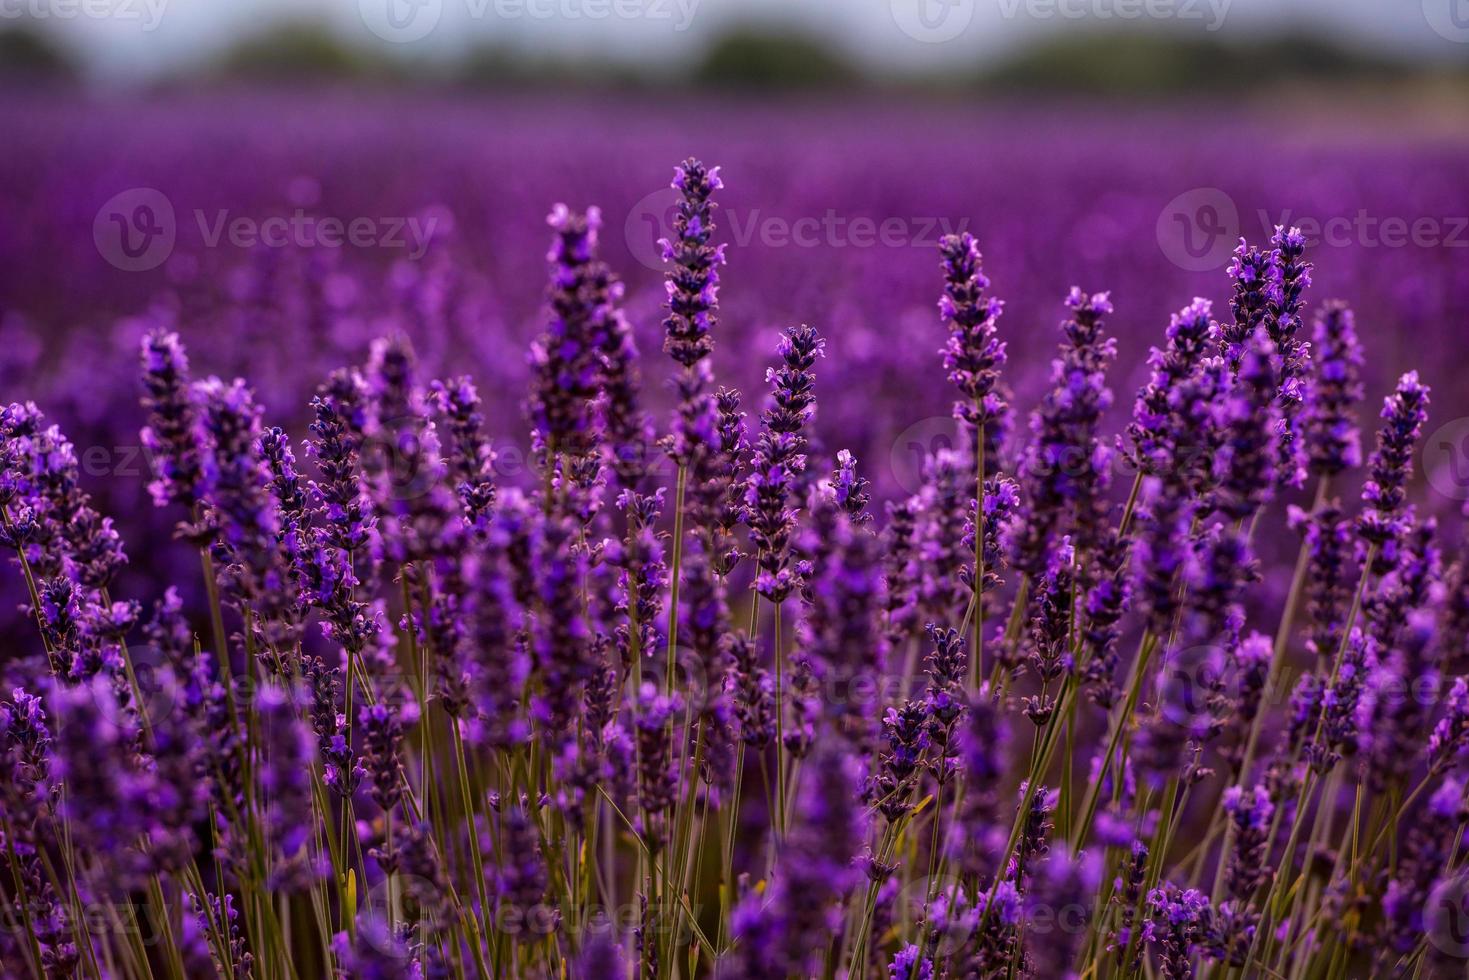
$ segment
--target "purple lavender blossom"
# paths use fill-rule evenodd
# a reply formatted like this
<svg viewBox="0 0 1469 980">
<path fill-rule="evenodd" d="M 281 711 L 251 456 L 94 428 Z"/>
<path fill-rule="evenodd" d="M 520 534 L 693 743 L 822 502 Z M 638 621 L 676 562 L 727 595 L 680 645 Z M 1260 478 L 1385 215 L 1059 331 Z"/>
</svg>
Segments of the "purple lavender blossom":
<svg viewBox="0 0 1469 980">
<path fill-rule="evenodd" d="M 278 541 L 282 527 L 269 490 L 270 474 L 259 454 L 260 412 L 248 387 L 241 379 L 228 384 L 213 377 L 195 386 L 200 404 L 205 447 L 202 464 L 202 497 L 209 509 L 208 521 L 217 529 L 218 543 L 228 564 L 222 575 L 242 612 L 248 607 L 264 649 L 260 651 L 270 669 L 281 669 L 276 659 L 294 644 L 299 634 L 298 610 L 292 576 Z"/>
<path fill-rule="evenodd" d="M 711 333 L 715 324 L 719 281 L 718 267 L 725 262 L 724 247 L 709 244 L 714 231 L 712 192 L 725 186 L 719 176 L 719 167 L 707 168 L 698 160 L 691 158 L 676 168 L 672 186 L 683 195 L 674 218 L 676 241 L 660 240 L 664 261 L 674 263 L 666 283 L 670 314 L 664 325 L 667 336 L 664 348 L 676 362 L 689 369 L 712 351 Z"/>
<path fill-rule="evenodd" d="M 1307 384 L 1301 424 L 1311 472 L 1324 478 L 1361 465 L 1360 435 L 1354 411 L 1364 395 L 1359 376 L 1364 357 L 1356 334 L 1354 314 L 1342 301 L 1327 301 L 1318 312 L 1313 330 L 1315 353 Z"/>
<path fill-rule="evenodd" d="M 863 878 L 856 859 L 865 835 L 863 809 L 854 805 L 860 780 L 855 760 L 830 740 L 818 740 L 796 804 L 793 826 L 783 846 L 780 861 L 781 874 L 771 885 L 766 906 L 759 909 L 756 896 L 748 896 L 736 916 L 733 933 L 741 939 L 734 976 L 819 976 L 827 939 L 837 928 L 841 904 Z"/>
<path fill-rule="evenodd" d="M 950 333 L 942 352 L 949 381 L 957 387 L 963 398 L 954 405 L 954 417 L 976 430 L 1002 419 L 1009 411 L 999 387 L 999 372 L 1006 360 L 1005 343 L 997 338 L 996 322 L 1003 308 L 1002 301 L 986 294 L 991 282 L 982 272 L 982 258 L 974 237 L 967 233 L 945 236 L 940 243 L 945 292 L 939 302 L 940 313 Z"/>
<path fill-rule="evenodd" d="M 1270 243 L 1273 250 L 1271 259 L 1275 281 L 1271 289 L 1265 326 L 1280 358 L 1280 373 L 1277 403 L 1280 414 L 1276 475 L 1280 486 L 1298 487 L 1305 481 L 1305 451 L 1301 444 L 1299 414 L 1305 395 L 1306 378 L 1310 362 L 1309 345 L 1298 338 L 1301 326 L 1302 293 L 1310 286 L 1312 264 L 1302 261 L 1306 241 L 1299 228 L 1277 226 Z"/>
<path fill-rule="evenodd" d="M 150 332 L 144 339 L 142 346 L 144 406 L 149 411 L 149 419 L 141 434 L 143 446 L 151 455 L 157 475 L 148 486 L 157 507 L 175 502 L 189 508 L 195 503 L 200 477 L 200 465 L 194 405 L 189 393 L 189 365 L 186 353 L 176 333 L 161 328 Z"/>
<path fill-rule="evenodd" d="M 599 353 L 608 324 L 608 312 L 596 280 L 605 270 L 595 258 L 601 215 L 598 208 L 591 208 L 584 214 L 573 213 L 563 205 L 556 205 L 547 220 L 555 235 L 547 260 L 553 264 L 548 295 L 550 313 L 545 333 L 531 346 L 530 361 L 536 381 L 528 406 L 537 448 L 553 460 L 560 454 L 583 457 L 592 451 L 596 435 L 593 403 L 599 394 L 601 371 Z"/>
<path fill-rule="evenodd" d="M 1401 377 L 1393 394 L 1385 399 L 1381 415 L 1384 421 L 1377 437 L 1377 447 L 1370 460 L 1370 477 L 1364 486 L 1362 495 L 1364 510 L 1358 520 L 1358 532 L 1367 541 L 1378 546 L 1385 560 L 1391 563 L 1395 548 L 1405 529 L 1402 513 L 1406 499 L 1406 485 L 1413 454 L 1427 416 L 1430 389 L 1420 383 L 1416 372 L 1408 372 Z"/>
<path fill-rule="evenodd" d="M 653 684 L 645 682 L 638 694 L 636 719 L 638 748 L 638 798 L 641 815 L 641 832 L 650 850 L 656 854 L 668 843 L 670 811 L 677 800 L 679 775 L 673 756 L 674 748 L 671 739 L 671 725 L 676 715 L 682 713 L 682 705 L 676 698 L 660 694 Z"/>
<path fill-rule="evenodd" d="M 889 980 L 934 980 L 934 966 L 932 960 L 922 956 L 920 949 L 916 945 L 908 944 L 895 955 L 888 968 Z"/>
<path fill-rule="evenodd" d="M 1353 553 L 1353 542 L 1350 521 L 1333 498 L 1309 514 L 1293 506 L 1287 511 L 1291 525 L 1303 534 L 1308 552 L 1308 561 L 1304 589 L 1309 627 L 1308 647 L 1315 655 L 1318 668 L 1327 670 L 1338 649 L 1357 576 Z"/>
<path fill-rule="evenodd" d="M 1274 488 L 1279 440 L 1279 417 L 1276 402 L 1279 383 L 1279 359 L 1273 340 L 1262 330 L 1239 342 L 1234 388 L 1228 395 L 1222 410 L 1222 421 L 1227 434 L 1214 465 L 1218 485 L 1212 500 L 1213 507 L 1229 518 L 1238 521 L 1249 517 L 1270 498 Z"/>
<path fill-rule="evenodd" d="M 370 524 L 365 515 L 365 500 L 359 470 L 368 392 L 366 384 L 358 372 L 344 369 L 333 372 L 311 401 L 314 419 L 309 426 L 313 438 L 307 443 L 307 452 L 314 457 L 322 479 L 311 484 L 313 504 L 320 512 L 319 525 L 324 529 L 325 543 L 349 553 L 360 549 L 367 541 Z"/>
<path fill-rule="evenodd" d="M 1072 316 L 1061 325 L 1064 338 L 1059 357 L 1052 364 L 1052 387 L 1030 419 L 1032 439 L 1018 467 L 1023 499 L 1011 543 L 1011 563 L 1034 577 L 1043 574 L 1045 557 L 1062 536 L 1070 535 L 1077 549 L 1087 555 L 1100 543 L 1108 507 L 1105 496 L 1109 484 L 1111 451 L 1100 439 L 1097 426 L 1113 400 L 1111 390 L 1105 385 L 1105 371 L 1116 353 L 1116 340 L 1102 336 L 1103 319 L 1114 310 L 1106 292 L 1088 296 L 1074 286 L 1065 303 Z"/>
<path fill-rule="evenodd" d="M 1058 847 L 1039 863 L 1024 898 L 1030 931 L 1041 931 L 1044 941 L 1027 943 L 1031 971 L 1036 976 L 1059 978 L 1076 977 L 1073 966 L 1078 951 L 1084 943 L 1094 895 L 1101 877 L 1101 862 L 1097 855 L 1084 852 L 1073 854 Z"/>
<path fill-rule="evenodd" d="M 782 365 L 766 374 L 772 386 L 771 404 L 762 414 L 762 430 L 757 441 L 745 495 L 745 518 L 750 530 L 758 561 L 757 590 L 771 602 L 781 602 L 798 584 L 790 566 L 790 543 L 797 512 L 791 505 L 806 466 L 804 427 L 810 420 L 815 405 L 813 368 L 816 358 L 823 354 L 824 342 L 811 327 L 804 325 L 787 330 L 777 347 Z"/>
<path fill-rule="evenodd" d="M 420 561 L 449 550 L 462 529 L 458 508 L 446 484 L 447 469 L 424 391 L 416 379 L 416 357 L 405 337 L 377 340 L 372 347 L 367 373 L 368 398 L 361 455 L 364 483 L 375 519 L 380 558 L 398 564 Z"/>
<path fill-rule="evenodd" d="M 1166 349 L 1152 348 L 1149 355 L 1150 380 L 1138 391 L 1131 421 L 1127 428 L 1127 440 L 1131 447 L 1129 457 L 1145 474 L 1161 474 L 1183 464 L 1177 457 L 1180 443 L 1188 444 L 1189 436 L 1176 403 L 1181 386 L 1197 374 L 1208 351 L 1217 342 L 1218 324 L 1211 319 L 1212 305 L 1208 300 L 1196 297 L 1192 303 L 1172 316 L 1166 332 Z"/>
<path fill-rule="evenodd" d="M 1220 352 L 1236 372 L 1247 348 L 1268 319 L 1270 303 L 1279 298 L 1278 252 L 1261 252 L 1241 238 L 1228 271 L 1233 283 L 1233 294 L 1230 301 L 1232 322 L 1222 325 L 1220 333 Z"/>
<path fill-rule="evenodd" d="M 437 415 L 439 424 L 447 437 L 446 454 L 450 463 L 449 469 L 467 526 L 482 530 L 495 501 L 494 466 L 495 456 L 488 439 L 483 433 L 484 422 L 479 395 L 470 378 L 462 376 L 446 382 L 433 382 L 431 401 Z"/>
<path fill-rule="evenodd" d="M 1164 882 L 1161 886 L 1152 890 L 1147 897 L 1149 915 L 1144 927 L 1144 939 L 1154 946 L 1158 959 L 1159 972 L 1167 980 L 1187 980 L 1194 975 L 1192 960 L 1209 932 L 1212 918 L 1207 896 L 1195 889 L 1182 889 L 1171 882 Z"/>
<path fill-rule="evenodd" d="M 309 775 L 315 764 L 315 742 L 309 729 L 300 723 L 291 693 L 278 685 L 268 684 L 259 688 L 256 699 L 256 713 L 259 719 L 261 742 L 255 766 L 258 782 L 258 797 L 262 810 L 263 831 L 274 848 L 274 857 L 268 870 L 272 887 L 288 891 L 303 890 L 322 872 L 311 853 L 310 841 L 316 818 Z"/>
</svg>

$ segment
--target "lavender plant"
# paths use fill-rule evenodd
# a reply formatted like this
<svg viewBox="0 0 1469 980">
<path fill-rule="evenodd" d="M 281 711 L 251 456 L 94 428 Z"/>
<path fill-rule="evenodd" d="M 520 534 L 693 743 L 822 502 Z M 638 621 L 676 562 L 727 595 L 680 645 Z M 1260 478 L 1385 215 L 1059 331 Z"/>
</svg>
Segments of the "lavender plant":
<svg viewBox="0 0 1469 980">
<path fill-rule="evenodd" d="M 35 630 L 8 661 L 0 719 L 0 897 L 4 975 L 46 977 L 850 978 L 1451 976 L 1465 969 L 1441 900 L 1463 884 L 1469 720 L 1464 555 L 1414 503 L 1411 478 L 1429 393 L 1412 372 L 1389 394 L 1359 505 L 1339 493 L 1362 463 L 1355 415 L 1363 360 L 1348 307 L 1324 303 L 1309 346 L 1300 334 L 1312 270 L 1298 229 L 1278 229 L 1267 251 L 1242 244 L 1229 273 L 1228 324 L 1200 297 L 1170 319 L 1121 438 L 1107 433 L 1117 344 L 1104 331 L 1111 295 L 1070 290 L 1059 351 L 1026 434 L 1010 433 L 1005 335 L 973 235 L 945 237 L 930 378 L 955 384 L 959 443 L 929 452 L 918 492 L 884 503 L 856 455 L 824 435 L 817 358 L 844 356 L 840 323 L 790 326 L 779 335 L 758 431 L 747 435 L 739 391 L 714 386 L 723 249 L 713 217 L 721 172 L 692 159 L 678 166 L 662 325 L 675 407 L 663 426 L 645 405 L 637 319 L 600 248 L 600 212 L 553 208 L 543 327 L 529 350 L 532 473 L 500 474 L 495 447 L 517 427 L 487 410 L 471 377 L 425 380 L 410 318 L 321 382 L 303 434 L 275 424 L 246 379 L 192 381 L 181 330 L 158 326 L 142 339 L 142 437 L 156 463 L 151 495 L 197 560 L 197 582 L 128 578 L 121 537 L 84 488 L 75 446 L 29 402 L 0 411 L 0 507 L 14 593 Z M 1302 537 L 1294 577 L 1268 574 L 1261 533 L 1285 512 Z"/>
</svg>

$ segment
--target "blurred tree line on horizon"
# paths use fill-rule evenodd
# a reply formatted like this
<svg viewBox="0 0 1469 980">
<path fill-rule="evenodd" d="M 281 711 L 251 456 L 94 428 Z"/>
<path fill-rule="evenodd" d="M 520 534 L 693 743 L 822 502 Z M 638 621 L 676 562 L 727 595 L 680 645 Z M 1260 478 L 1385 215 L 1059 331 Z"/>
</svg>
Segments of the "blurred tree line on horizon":
<svg viewBox="0 0 1469 980">
<path fill-rule="evenodd" d="M 865 68 L 835 46 L 810 33 L 742 28 L 723 33 L 690 65 L 648 69 L 613 59 L 540 55 L 506 45 L 484 45 L 450 61 L 407 61 L 380 49 L 353 46 L 321 24 L 296 21 L 239 40 L 202 67 L 166 76 L 151 84 L 164 88 L 248 81 L 254 83 L 348 82 L 478 89 L 574 88 L 583 86 L 632 91 L 678 85 L 717 90 L 875 91 L 1081 94 L 1118 97 L 1246 95 L 1293 83 L 1393 86 L 1425 81 L 1446 82 L 1469 97 L 1469 53 L 1457 64 L 1426 66 L 1415 57 L 1372 54 L 1305 34 L 1279 35 L 1245 43 L 1159 31 L 1118 31 L 1078 28 L 1032 42 L 1005 56 L 976 63 L 967 70 L 950 67 L 928 74 L 881 74 Z M 44 33 L 22 24 L 0 30 L 0 78 L 33 80 L 51 84 L 85 84 L 87 71 L 78 59 Z"/>
</svg>

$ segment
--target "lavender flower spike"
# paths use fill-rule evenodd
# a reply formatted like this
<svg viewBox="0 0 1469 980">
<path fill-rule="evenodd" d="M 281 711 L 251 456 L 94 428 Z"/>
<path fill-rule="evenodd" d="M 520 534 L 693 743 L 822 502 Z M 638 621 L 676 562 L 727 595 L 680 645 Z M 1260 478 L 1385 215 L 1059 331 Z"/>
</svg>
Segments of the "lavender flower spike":
<svg viewBox="0 0 1469 980">
<path fill-rule="evenodd" d="M 690 158 L 676 168 L 672 186 L 683 194 L 674 217 L 675 240 L 660 239 L 664 260 L 675 263 L 665 283 L 668 295 L 670 314 L 664 323 L 666 334 L 665 349 L 675 361 L 690 369 L 709 354 L 713 344 L 711 332 L 715 322 L 719 281 L 718 266 L 725 264 L 724 245 L 712 246 L 710 240 L 714 231 L 712 193 L 723 187 L 718 167 L 707 168 L 697 160 Z"/>
<path fill-rule="evenodd" d="M 999 372 L 1006 360 L 1006 344 L 997 338 L 996 321 L 1003 308 L 1002 301 L 985 294 L 991 282 L 982 271 L 982 258 L 974 237 L 967 232 L 960 235 L 946 235 L 940 242 L 945 291 L 939 302 L 940 312 L 949 330 L 949 337 L 942 352 L 949 380 L 964 397 L 954 405 L 954 417 L 977 429 L 1002 417 L 1008 409 L 998 389 Z"/>
<path fill-rule="evenodd" d="M 1366 540 L 1380 546 L 1385 560 L 1392 561 L 1392 552 L 1406 528 L 1402 513 L 1406 499 L 1406 485 L 1414 451 L 1427 417 L 1430 389 L 1419 381 L 1417 371 L 1412 371 L 1401 377 L 1393 394 L 1385 399 L 1381 415 L 1383 422 L 1377 437 L 1377 445 L 1370 462 L 1370 478 L 1364 485 L 1362 495 L 1364 510 L 1358 521 L 1358 532 Z"/>
<path fill-rule="evenodd" d="M 148 486 L 157 506 L 175 503 L 190 507 L 195 501 L 200 478 L 199 448 L 195 426 L 195 407 L 189 395 L 188 358 L 176 333 L 158 328 L 147 335 L 142 344 L 144 407 L 149 410 L 149 419 L 141 434 L 143 446 L 152 456 L 157 476 Z"/>
<path fill-rule="evenodd" d="M 1360 433 L 1355 418 L 1355 408 L 1364 396 L 1359 374 L 1363 359 L 1352 310 L 1342 301 L 1327 301 L 1317 315 L 1312 336 L 1316 349 L 1308 378 L 1302 417 L 1303 437 L 1311 472 L 1319 476 L 1331 476 L 1361 465 Z"/>
</svg>

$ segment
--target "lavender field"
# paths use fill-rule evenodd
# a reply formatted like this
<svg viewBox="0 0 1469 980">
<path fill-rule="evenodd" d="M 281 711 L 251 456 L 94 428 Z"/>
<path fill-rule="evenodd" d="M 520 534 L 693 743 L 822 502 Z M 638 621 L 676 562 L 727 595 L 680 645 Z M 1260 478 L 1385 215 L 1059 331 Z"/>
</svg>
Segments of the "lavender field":
<svg viewBox="0 0 1469 980">
<path fill-rule="evenodd" d="M 1303 123 L 1298 112 L 888 102 L 606 101 L 241 91 L 204 98 L 39 96 L 0 107 L 9 152 L 0 155 L 0 497 L 7 551 L 0 748 L 4 976 L 173 977 L 1262 977 L 1461 976 L 1467 966 L 1464 765 L 1469 756 L 1469 547 L 1462 538 L 1469 451 L 1469 144 L 1435 130 Z"/>
</svg>

